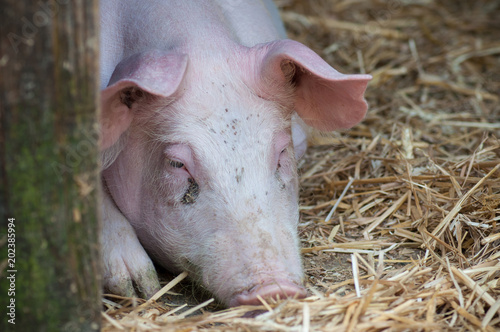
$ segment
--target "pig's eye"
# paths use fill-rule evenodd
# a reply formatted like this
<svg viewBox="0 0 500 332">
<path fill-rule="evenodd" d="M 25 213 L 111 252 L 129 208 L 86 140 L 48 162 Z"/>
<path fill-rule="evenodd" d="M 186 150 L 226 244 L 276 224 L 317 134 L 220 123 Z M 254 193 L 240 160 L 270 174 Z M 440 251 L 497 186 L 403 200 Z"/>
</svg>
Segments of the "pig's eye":
<svg viewBox="0 0 500 332">
<path fill-rule="evenodd" d="M 193 158 L 191 149 L 188 145 L 180 143 L 176 143 L 174 144 L 168 144 L 165 148 L 163 152 L 163 164 L 166 170 L 170 170 L 170 172 L 173 172 L 178 175 L 187 175 L 189 167 L 193 168 Z"/>
<path fill-rule="evenodd" d="M 175 168 L 180 168 L 184 167 L 184 163 L 180 162 L 181 161 L 171 160 L 169 159 L 168 161 L 169 165 Z"/>
<path fill-rule="evenodd" d="M 284 148 L 280 153 L 278 160 L 277 168 L 280 168 L 281 166 L 282 157 L 284 157 L 286 153 L 287 148 Z"/>
</svg>

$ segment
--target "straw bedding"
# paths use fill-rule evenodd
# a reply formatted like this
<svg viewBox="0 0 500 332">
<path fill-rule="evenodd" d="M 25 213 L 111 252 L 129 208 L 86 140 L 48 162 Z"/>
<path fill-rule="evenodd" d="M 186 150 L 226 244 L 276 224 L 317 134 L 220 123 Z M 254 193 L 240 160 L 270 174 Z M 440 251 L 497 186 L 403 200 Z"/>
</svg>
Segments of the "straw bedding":
<svg viewBox="0 0 500 332">
<path fill-rule="evenodd" d="M 228 331 L 493 331 L 500 330 L 500 128 L 500 1 L 360 0 L 283 0 L 278 2 L 290 37 L 308 45 L 340 71 L 347 73 L 370 73 L 373 77 L 366 94 L 370 109 L 365 121 L 349 131 L 326 134 L 311 132 L 308 151 L 299 164 L 301 181 L 301 223 L 299 228 L 309 297 L 303 300 L 288 300 L 255 307 L 241 307 L 223 310 L 206 294 L 189 296 L 200 291 L 184 281 L 184 273 L 169 283 L 167 294 L 151 302 L 107 296 L 103 303 L 103 330 Z"/>
</svg>

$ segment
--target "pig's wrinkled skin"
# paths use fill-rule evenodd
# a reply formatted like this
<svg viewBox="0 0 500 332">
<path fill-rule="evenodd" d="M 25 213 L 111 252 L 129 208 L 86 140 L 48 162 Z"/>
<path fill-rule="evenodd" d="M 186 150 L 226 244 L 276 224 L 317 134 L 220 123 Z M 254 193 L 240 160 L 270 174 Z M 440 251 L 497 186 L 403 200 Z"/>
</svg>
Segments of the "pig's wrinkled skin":
<svg viewBox="0 0 500 332">
<path fill-rule="evenodd" d="M 297 232 L 298 214 L 298 184 L 295 159 L 305 151 L 306 141 L 300 121 L 324 131 L 351 127 L 363 118 L 367 108 L 363 95 L 370 75 L 341 75 L 304 45 L 287 39 L 276 9 L 270 1 L 227 0 L 211 1 L 147 1 L 101 0 L 101 77 L 102 87 L 101 141 L 104 189 L 102 238 L 105 288 L 116 294 L 150 296 L 160 288 L 152 260 L 174 272 L 185 270 L 227 305 L 260 304 L 258 297 L 267 298 L 305 297 Z"/>
</svg>

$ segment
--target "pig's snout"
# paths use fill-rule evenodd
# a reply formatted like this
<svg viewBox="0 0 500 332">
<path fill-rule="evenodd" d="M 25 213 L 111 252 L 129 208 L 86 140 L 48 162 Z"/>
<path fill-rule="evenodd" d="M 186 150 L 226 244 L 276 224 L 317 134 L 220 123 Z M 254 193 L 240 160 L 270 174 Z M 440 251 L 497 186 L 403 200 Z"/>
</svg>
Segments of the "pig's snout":
<svg viewBox="0 0 500 332">
<path fill-rule="evenodd" d="M 306 292 L 305 288 L 287 280 L 272 280 L 255 286 L 248 290 L 236 295 L 230 300 L 229 305 L 231 307 L 243 305 L 258 305 L 262 304 L 259 297 L 265 300 L 281 298 L 279 299 L 294 298 L 300 299 L 306 297 Z"/>
</svg>

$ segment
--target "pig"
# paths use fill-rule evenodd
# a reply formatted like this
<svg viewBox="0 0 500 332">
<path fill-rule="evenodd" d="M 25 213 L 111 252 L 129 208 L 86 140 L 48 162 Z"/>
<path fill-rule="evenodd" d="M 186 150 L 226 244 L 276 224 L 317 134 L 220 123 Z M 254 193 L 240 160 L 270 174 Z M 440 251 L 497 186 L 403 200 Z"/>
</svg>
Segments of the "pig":
<svg viewBox="0 0 500 332">
<path fill-rule="evenodd" d="M 100 116 L 103 199 L 102 204 L 102 234 L 103 283 L 106 290 L 120 295 L 149 297 L 161 288 L 153 262 L 174 273 L 185 272 L 227 306 L 261 304 L 260 299 L 304 298 L 306 294 L 297 230 L 299 217 L 296 161 L 306 150 L 305 125 L 324 131 L 352 127 L 364 118 L 368 105 L 363 97 L 370 75 L 341 75 L 304 44 L 288 39 L 276 8 L 270 0 L 174 0 L 162 1 L 102 0 L 100 5 L 101 19 L 101 112 Z"/>
</svg>

